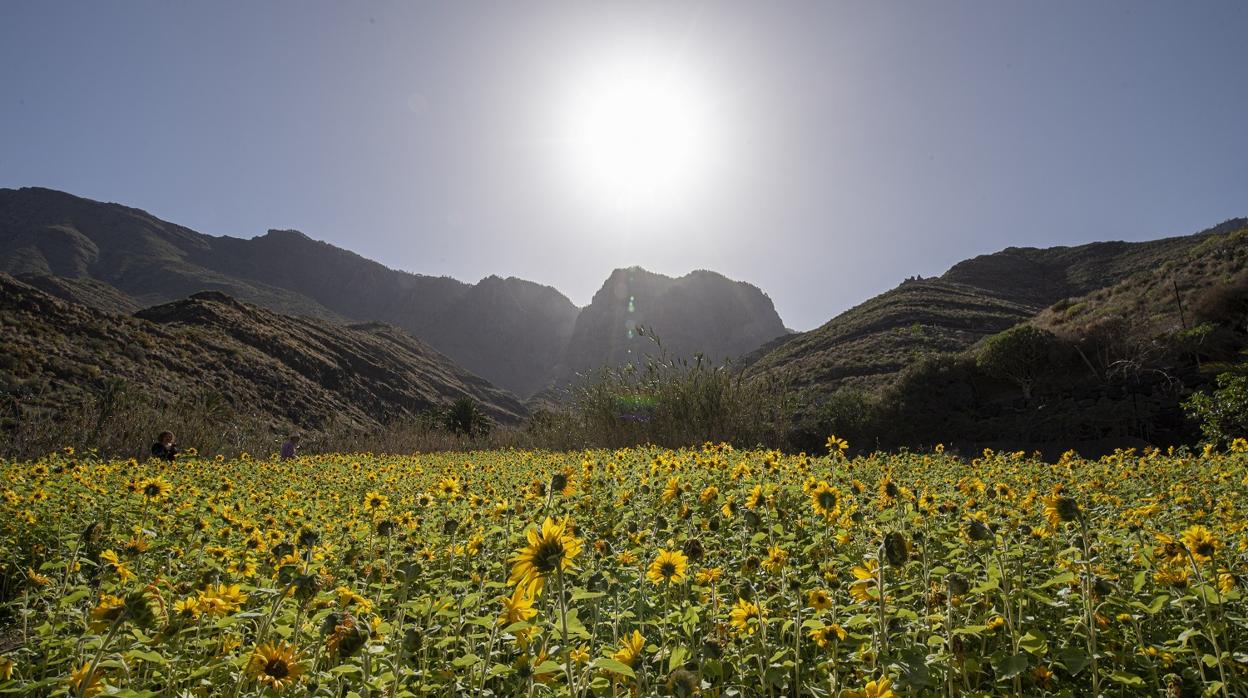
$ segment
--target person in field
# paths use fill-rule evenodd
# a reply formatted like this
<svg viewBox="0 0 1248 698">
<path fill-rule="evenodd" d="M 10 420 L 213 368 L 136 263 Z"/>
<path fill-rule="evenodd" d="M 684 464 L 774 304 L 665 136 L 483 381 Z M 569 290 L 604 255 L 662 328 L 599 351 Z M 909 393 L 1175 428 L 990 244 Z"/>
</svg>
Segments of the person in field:
<svg viewBox="0 0 1248 698">
<path fill-rule="evenodd" d="M 174 461 L 178 453 L 174 434 L 169 431 L 164 431 L 159 434 L 157 442 L 152 445 L 150 450 L 152 457 L 157 458 L 171 462 Z"/>
<path fill-rule="evenodd" d="M 289 436 L 287 440 L 281 445 L 280 458 L 284 460 L 292 459 L 297 456 L 297 451 L 299 446 L 300 438 L 298 434 Z"/>
</svg>

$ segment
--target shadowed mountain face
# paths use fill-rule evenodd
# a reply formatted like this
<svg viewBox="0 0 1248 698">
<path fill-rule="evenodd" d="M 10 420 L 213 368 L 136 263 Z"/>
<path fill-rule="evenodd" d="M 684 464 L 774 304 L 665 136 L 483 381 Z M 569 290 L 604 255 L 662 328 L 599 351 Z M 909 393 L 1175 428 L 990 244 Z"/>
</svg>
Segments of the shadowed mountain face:
<svg viewBox="0 0 1248 698">
<path fill-rule="evenodd" d="M 487 414 L 503 423 L 519 422 L 527 413 L 517 398 L 452 363 L 449 359 L 398 329 L 382 324 L 343 326 L 312 319 L 285 316 L 235 300 L 219 292 L 201 292 L 189 298 L 143 310 L 131 316 L 110 314 L 53 296 L 0 273 L 0 316 L 5 330 L 0 340 L 0 389 L 24 409 L 57 409 L 92 401 L 112 381 L 121 380 L 148 395 L 171 402 L 191 396 L 212 395 L 225 400 L 241 412 L 268 414 L 275 427 L 327 428 L 332 427 L 370 428 L 466 397 L 476 400 Z"/>
<path fill-rule="evenodd" d="M 797 387 L 810 387 L 818 394 L 828 394 L 842 387 L 872 390 L 887 386 L 903 368 L 926 356 L 962 351 L 982 339 L 1030 318 L 1052 304 L 1114 285 L 1135 273 L 1181 257 L 1212 234 L 1221 234 L 1244 226 L 1246 219 L 1235 219 L 1198 234 L 1146 242 L 1101 242 L 1072 247 L 1038 248 L 1012 248 L 960 262 L 938 278 L 910 280 L 839 315 L 815 330 L 780 338 L 747 357 L 749 375 L 784 375 Z"/>
<path fill-rule="evenodd" d="M 711 271 L 696 271 L 675 279 L 634 267 L 615 271 L 578 317 L 565 355 L 563 370 L 567 374 L 630 362 L 657 351 L 655 342 L 641 333 L 654 334 L 670 357 L 687 357 L 701 352 L 712 360 L 734 359 L 787 332 L 770 299 L 759 289 L 747 283 L 733 281 Z"/>
<path fill-rule="evenodd" d="M 286 315 L 302 315 L 339 323 L 381 321 L 407 330 L 467 369 L 516 394 L 527 396 L 576 371 L 627 359 L 640 342 L 626 337 L 629 323 L 652 326 L 674 354 L 732 358 L 786 332 L 769 299 L 755 288 L 709 272 L 695 272 L 677 280 L 635 269 L 616 271 L 584 313 L 556 289 L 515 278 L 488 277 L 477 284 L 398 271 L 294 231 L 273 230 L 253 239 L 207 236 L 122 205 L 95 202 L 45 188 L 0 189 L 0 271 L 17 276 L 59 297 L 74 299 L 105 311 L 124 311 L 177 300 L 201 291 L 217 291 Z M 634 313 L 627 312 L 627 296 L 634 297 Z"/>
</svg>

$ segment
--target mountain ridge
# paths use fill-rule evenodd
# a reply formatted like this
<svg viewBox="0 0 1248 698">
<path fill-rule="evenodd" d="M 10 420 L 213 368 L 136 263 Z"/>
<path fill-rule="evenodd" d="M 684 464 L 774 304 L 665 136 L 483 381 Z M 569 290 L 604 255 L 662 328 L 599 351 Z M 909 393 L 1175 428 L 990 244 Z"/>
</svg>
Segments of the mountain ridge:
<svg viewBox="0 0 1248 698">
<path fill-rule="evenodd" d="M 570 355 L 582 368 L 605 364 L 618 358 L 612 354 L 586 355 L 569 348 L 578 319 L 585 312 L 554 287 L 509 276 L 488 275 L 473 285 L 447 276 L 428 276 L 395 269 L 294 230 L 275 228 L 251 238 L 206 235 L 122 204 L 97 202 L 47 188 L 0 189 L 0 270 L 107 311 L 140 308 L 177 300 L 205 290 L 219 291 L 286 315 L 311 317 L 340 324 L 380 320 L 405 329 L 471 371 L 522 396 L 533 395 L 557 380 L 573 377 L 564 364 Z M 769 299 L 763 304 L 744 286 L 729 286 L 722 280 L 692 272 L 681 279 L 702 279 L 716 288 L 736 289 L 731 295 L 742 331 L 705 334 L 698 342 L 678 341 L 682 352 L 729 356 L 753 349 L 767 339 L 773 325 L 784 328 Z M 668 308 L 662 316 L 666 334 L 679 335 L 681 327 L 706 314 L 701 307 Z M 685 293 L 668 300 L 685 303 L 708 302 L 707 294 Z M 594 345 L 609 348 L 612 342 L 593 336 Z M 102 293 L 102 284 L 113 287 L 117 293 Z M 601 332 L 614 332 L 616 328 L 603 325 Z M 747 317 L 756 311 L 766 317 Z"/>
</svg>

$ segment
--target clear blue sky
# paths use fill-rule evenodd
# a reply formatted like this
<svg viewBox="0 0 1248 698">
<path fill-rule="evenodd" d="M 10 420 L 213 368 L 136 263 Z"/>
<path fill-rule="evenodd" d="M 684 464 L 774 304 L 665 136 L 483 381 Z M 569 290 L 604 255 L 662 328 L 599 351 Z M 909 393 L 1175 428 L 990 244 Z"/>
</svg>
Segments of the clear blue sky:
<svg viewBox="0 0 1248 698">
<path fill-rule="evenodd" d="M 843 2 L 559 3 L 67 2 L 6 0 L 0 12 L 0 186 L 45 186 L 139 207 L 205 233 L 251 237 L 271 228 L 294 228 L 400 269 L 473 281 L 489 274 L 513 275 L 555 286 L 584 305 L 613 268 L 636 264 L 671 275 L 706 267 L 756 284 L 771 295 L 787 325 L 806 330 L 910 275 L 936 275 L 958 260 L 1012 245 L 1050 246 L 1104 239 L 1145 239 L 1196 231 L 1248 210 L 1248 2 Z M 600 79 L 605 58 L 668 66 L 692 77 L 705 107 L 701 123 L 716 134 L 714 158 L 659 210 L 638 210 L 586 196 L 559 153 L 567 95 Z"/>
</svg>

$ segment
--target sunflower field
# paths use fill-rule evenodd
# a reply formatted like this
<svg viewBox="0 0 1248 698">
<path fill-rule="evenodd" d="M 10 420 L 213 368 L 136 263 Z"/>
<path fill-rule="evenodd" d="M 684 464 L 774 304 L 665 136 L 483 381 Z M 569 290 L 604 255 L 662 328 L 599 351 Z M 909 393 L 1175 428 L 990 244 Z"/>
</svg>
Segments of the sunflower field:
<svg viewBox="0 0 1248 698">
<path fill-rule="evenodd" d="M 1236 442 L 1228 452 L 1124 451 L 1094 461 L 1068 454 L 1053 464 L 1018 453 L 985 452 L 972 460 L 941 452 L 846 457 L 844 441 L 830 438 L 830 456 L 812 457 L 715 445 L 675 451 L 654 448 L 568 453 L 517 450 L 405 455 L 319 455 L 293 459 L 189 457 L 174 463 L 107 460 L 67 450 L 34 462 L 0 462 L 0 694 L 34 696 L 625 696 L 1248 696 L 1248 604 L 1243 600 L 1248 533 L 1248 444 Z"/>
</svg>

